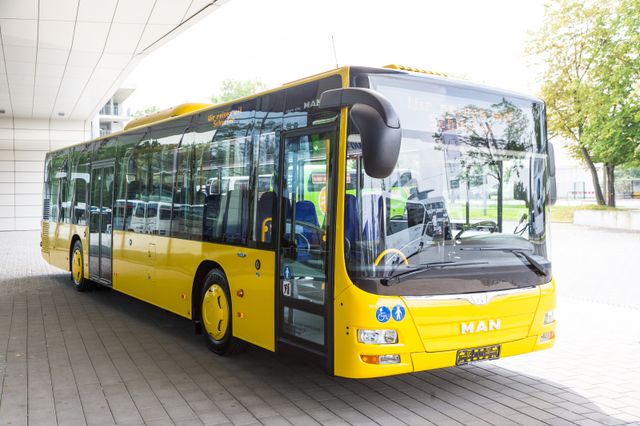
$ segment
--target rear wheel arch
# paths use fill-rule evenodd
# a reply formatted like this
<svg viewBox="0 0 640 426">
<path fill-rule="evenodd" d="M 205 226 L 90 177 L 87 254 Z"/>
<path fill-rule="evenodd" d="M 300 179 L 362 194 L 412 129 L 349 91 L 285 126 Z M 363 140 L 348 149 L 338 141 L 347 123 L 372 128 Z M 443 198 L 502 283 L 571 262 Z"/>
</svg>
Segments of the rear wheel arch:
<svg viewBox="0 0 640 426">
<path fill-rule="evenodd" d="M 68 270 L 70 271 L 72 270 L 72 266 L 73 252 L 76 241 L 80 241 L 81 245 L 82 244 L 82 240 L 78 234 L 74 234 L 71 239 L 69 249 L 69 261 Z M 83 249 L 84 251 L 84 247 L 83 245 Z"/>
<path fill-rule="evenodd" d="M 247 348 L 247 343 L 233 335 L 233 304 L 229 282 L 226 275 L 221 268 L 212 268 L 204 277 L 199 304 L 200 311 L 198 316 L 200 320 L 204 338 L 209 349 L 219 355 L 232 355 L 243 351 Z"/>
<path fill-rule="evenodd" d="M 210 260 L 206 260 L 201 262 L 197 269 L 192 286 L 191 303 L 192 306 L 191 311 L 191 317 L 193 321 L 199 321 L 200 316 L 201 300 L 202 293 L 206 278 L 209 272 L 214 269 L 218 269 L 226 276 L 224 270 L 219 263 Z"/>
<path fill-rule="evenodd" d="M 72 244 L 70 252 L 70 265 L 71 279 L 75 286 L 76 290 L 83 292 L 91 289 L 92 285 L 91 281 L 85 277 L 84 248 L 81 239 L 79 238 L 72 238 Z M 74 271 L 73 265 L 77 268 Z"/>
</svg>

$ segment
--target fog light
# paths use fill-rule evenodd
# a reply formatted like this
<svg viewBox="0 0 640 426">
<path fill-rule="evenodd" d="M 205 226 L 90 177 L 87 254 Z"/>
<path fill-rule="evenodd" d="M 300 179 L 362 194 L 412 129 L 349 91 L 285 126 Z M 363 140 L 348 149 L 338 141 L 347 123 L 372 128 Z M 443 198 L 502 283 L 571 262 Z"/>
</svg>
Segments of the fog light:
<svg viewBox="0 0 640 426">
<path fill-rule="evenodd" d="M 360 355 L 363 362 L 371 364 L 396 364 L 400 363 L 400 355 L 396 354 L 390 355 Z"/>
<path fill-rule="evenodd" d="M 549 341 L 555 338 L 555 332 L 553 329 L 552 331 L 548 331 L 543 333 L 540 337 L 539 341 L 542 343 Z"/>
<path fill-rule="evenodd" d="M 552 310 L 545 313 L 544 320 L 544 325 L 547 325 L 553 323 L 555 320 L 555 312 Z"/>
<path fill-rule="evenodd" d="M 394 355 L 381 355 L 379 358 L 379 363 L 382 364 L 396 364 L 400 363 L 400 355 L 396 354 L 392 354 Z"/>
<path fill-rule="evenodd" d="M 395 330 L 358 330 L 358 340 L 360 343 L 371 344 L 393 344 L 398 342 L 397 331 Z"/>
</svg>

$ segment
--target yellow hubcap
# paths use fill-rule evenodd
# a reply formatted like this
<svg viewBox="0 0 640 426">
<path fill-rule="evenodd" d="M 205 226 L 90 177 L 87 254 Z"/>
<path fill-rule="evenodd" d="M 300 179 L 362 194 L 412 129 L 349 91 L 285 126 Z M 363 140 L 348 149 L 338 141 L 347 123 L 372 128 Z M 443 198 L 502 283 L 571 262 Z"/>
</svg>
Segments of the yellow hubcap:
<svg viewBox="0 0 640 426">
<path fill-rule="evenodd" d="M 206 292 L 202 304 L 202 316 L 205 329 L 210 336 L 216 340 L 221 340 L 227 331 L 229 314 L 229 306 L 223 288 L 214 283 Z"/>
<path fill-rule="evenodd" d="M 80 250 L 76 249 L 73 254 L 72 263 L 72 276 L 75 283 L 80 283 L 82 279 L 83 270 L 82 261 L 82 255 Z"/>
</svg>

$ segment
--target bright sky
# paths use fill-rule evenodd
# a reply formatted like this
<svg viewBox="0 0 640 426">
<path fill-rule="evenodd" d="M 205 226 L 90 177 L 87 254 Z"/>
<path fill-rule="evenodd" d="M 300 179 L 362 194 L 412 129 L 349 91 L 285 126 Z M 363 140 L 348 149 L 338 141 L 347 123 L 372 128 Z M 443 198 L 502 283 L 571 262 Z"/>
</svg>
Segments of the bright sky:
<svg viewBox="0 0 640 426">
<path fill-rule="evenodd" d="M 136 85 L 136 90 L 127 101 L 132 112 L 154 105 L 163 109 L 184 102 L 205 101 L 216 92 L 225 78 L 262 80 L 269 88 L 336 67 L 331 38 L 335 41 L 338 65 L 379 66 L 394 63 L 439 71 L 478 82 L 535 95 L 539 85 L 536 75 L 524 53 L 528 32 L 538 29 L 545 9 L 541 0 L 518 1 L 500 0 L 475 1 L 463 0 L 430 1 L 424 0 L 322 0 L 230 0 L 220 8 L 145 58 L 126 81 Z"/>
</svg>

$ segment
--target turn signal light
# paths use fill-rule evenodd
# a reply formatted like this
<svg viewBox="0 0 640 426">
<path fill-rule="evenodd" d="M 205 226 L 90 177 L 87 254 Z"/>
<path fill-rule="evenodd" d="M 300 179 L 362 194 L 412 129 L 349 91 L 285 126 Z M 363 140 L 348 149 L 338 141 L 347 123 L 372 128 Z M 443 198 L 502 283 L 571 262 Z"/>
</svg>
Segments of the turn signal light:
<svg viewBox="0 0 640 426">
<path fill-rule="evenodd" d="M 544 325 L 547 325 L 553 323 L 555 320 L 555 311 L 551 310 L 551 311 L 546 312 L 544 318 Z"/>
<path fill-rule="evenodd" d="M 544 332 L 540 337 L 540 343 L 543 343 L 551 340 L 555 338 L 555 332 L 553 329 L 552 331 Z"/>
<path fill-rule="evenodd" d="M 362 361 L 369 364 L 396 364 L 400 363 L 400 355 L 396 354 L 390 355 L 361 355 Z"/>
</svg>

